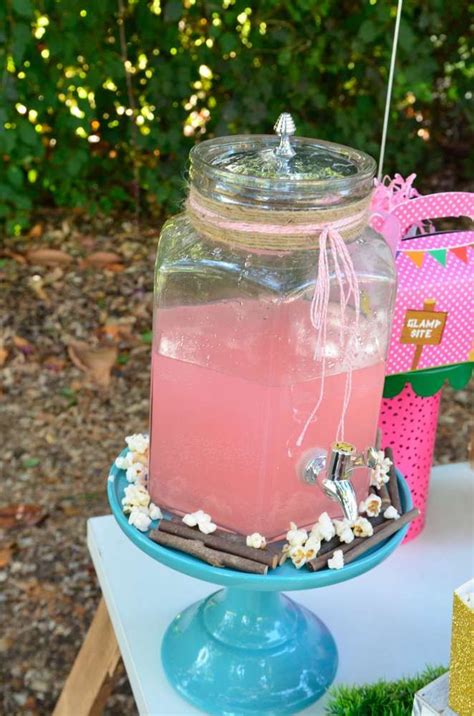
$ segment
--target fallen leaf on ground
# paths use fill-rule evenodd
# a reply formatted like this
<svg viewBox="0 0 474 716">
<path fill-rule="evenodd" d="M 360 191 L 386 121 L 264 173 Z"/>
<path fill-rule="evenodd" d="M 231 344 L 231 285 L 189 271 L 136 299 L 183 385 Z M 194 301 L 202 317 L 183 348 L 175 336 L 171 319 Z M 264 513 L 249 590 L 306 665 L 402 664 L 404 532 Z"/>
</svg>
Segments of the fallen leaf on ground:
<svg viewBox="0 0 474 716">
<path fill-rule="evenodd" d="M 42 280 L 40 276 L 32 276 L 28 281 L 28 285 L 32 290 L 35 295 L 47 305 L 51 303 L 50 299 L 48 295 L 43 286 Z"/>
<path fill-rule="evenodd" d="M 21 264 L 25 264 L 28 262 L 27 261 L 24 255 L 17 252 L 15 252 L 9 249 L 5 249 L 1 251 L 0 255 L 6 257 L 10 258 Z"/>
<path fill-rule="evenodd" d="M 82 514 L 84 510 L 80 507 L 71 505 L 65 505 L 60 507 L 65 516 L 70 517 L 72 517 L 77 516 Z"/>
<path fill-rule="evenodd" d="M 131 329 L 134 321 L 130 320 L 128 323 L 109 323 L 102 326 L 97 329 L 96 334 L 99 338 L 104 338 L 110 341 L 118 341 L 122 339 L 128 340 L 133 338 Z"/>
<path fill-rule="evenodd" d="M 2 569 L 6 567 L 10 562 L 12 558 L 13 554 L 11 547 L 6 546 L 8 547 L 2 548 L 0 548 L 0 569 Z"/>
<path fill-rule="evenodd" d="M 110 263 L 112 264 L 108 264 L 103 268 L 106 270 L 114 273 L 118 273 L 123 271 L 126 269 L 125 268 L 124 264 L 118 263 Z"/>
<path fill-rule="evenodd" d="M 25 526 L 34 526 L 45 520 L 48 515 L 41 506 L 21 503 L 9 505 L 0 509 L 0 528 L 4 529 L 8 529 Z"/>
<path fill-rule="evenodd" d="M 19 349 L 22 353 L 26 354 L 30 354 L 33 352 L 34 348 L 29 341 L 20 336 L 15 335 L 12 340 L 15 347 Z"/>
<path fill-rule="evenodd" d="M 110 385 L 111 371 L 116 361 L 118 353 L 118 349 L 114 346 L 104 346 L 92 347 L 83 342 L 71 342 L 68 347 L 68 353 L 73 363 L 81 370 L 87 373 L 92 382 L 101 387 L 106 388 Z"/>
<path fill-rule="evenodd" d="M 28 238 L 33 239 L 39 239 L 43 235 L 44 229 L 43 225 L 40 223 L 36 223 L 30 230 L 28 234 Z"/>
<path fill-rule="evenodd" d="M 86 267 L 101 268 L 106 268 L 110 270 L 117 270 L 116 268 L 110 269 L 111 266 L 114 267 L 118 266 L 122 267 L 122 257 L 116 253 L 110 252 L 93 252 L 87 256 L 82 260 L 81 265 Z"/>
<path fill-rule="evenodd" d="M 63 601 L 67 602 L 70 598 L 57 589 L 56 585 L 50 583 L 39 581 L 36 577 L 22 580 L 15 580 L 15 586 L 27 593 L 30 600 L 33 601 L 44 601 L 48 603 L 54 601 Z"/>
<path fill-rule="evenodd" d="M 47 356 L 43 362 L 44 367 L 52 371 L 56 372 L 60 372 L 64 369 L 65 365 L 65 360 L 56 356 Z"/>
<path fill-rule="evenodd" d="M 26 257 L 29 263 L 39 265 L 52 266 L 65 265 L 69 264 L 74 260 L 71 256 L 62 250 L 56 249 L 43 248 L 41 249 L 32 249 L 27 252 Z"/>
<path fill-rule="evenodd" d="M 77 236 L 77 239 L 83 247 L 89 250 L 91 250 L 96 244 L 96 239 L 94 236 L 90 235 L 86 235 L 82 234 Z"/>
<path fill-rule="evenodd" d="M 56 282 L 64 277 L 64 271 L 62 267 L 56 266 L 44 276 L 42 277 L 42 281 L 45 286 L 55 284 Z"/>
<path fill-rule="evenodd" d="M 0 346 L 0 367 L 4 365 L 8 356 L 8 350 L 3 347 Z"/>
<path fill-rule="evenodd" d="M 0 638 L 0 653 L 4 653 L 8 651 L 15 642 L 14 638 L 12 637 L 7 636 L 3 636 L 1 637 Z"/>
</svg>

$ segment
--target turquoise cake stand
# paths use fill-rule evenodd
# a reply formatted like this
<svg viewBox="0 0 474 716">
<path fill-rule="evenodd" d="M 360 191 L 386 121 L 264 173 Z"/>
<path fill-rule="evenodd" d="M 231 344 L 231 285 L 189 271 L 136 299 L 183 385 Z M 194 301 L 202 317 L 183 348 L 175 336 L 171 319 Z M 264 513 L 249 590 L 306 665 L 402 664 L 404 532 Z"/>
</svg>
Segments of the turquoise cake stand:
<svg viewBox="0 0 474 716">
<path fill-rule="evenodd" d="M 339 570 L 329 570 L 313 573 L 287 563 L 265 576 L 249 574 L 210 566 L 188 555 L 159 545 L 130 525 L 122 511 L 121 502 L 127 482 L 124 472 L 114 465 L 109 476 L 108 497 L 112 511 L 121 528 L 134 544 L 151 557 L 173 569 L 193 577 L 226 587 L 180 612 L 168 627 L 163 640 L 161 655 L 164 670 L 170 682 L 183 698 L 206 713 L 230 716 L 279 716 L 296 713 L 320 698 L 330 686 L 336 674 L 338 659 L 336 644 L 325 624 L 313 613 L 280 592 L 326 587 L 358 576 L 375 567 L 391 554 L 404 538 L 408 525 L 371 551 Z M 411 496 L 405 480 L 398 474 L 402 503 L 405 511 L 412 508 Z"/>
</svg>

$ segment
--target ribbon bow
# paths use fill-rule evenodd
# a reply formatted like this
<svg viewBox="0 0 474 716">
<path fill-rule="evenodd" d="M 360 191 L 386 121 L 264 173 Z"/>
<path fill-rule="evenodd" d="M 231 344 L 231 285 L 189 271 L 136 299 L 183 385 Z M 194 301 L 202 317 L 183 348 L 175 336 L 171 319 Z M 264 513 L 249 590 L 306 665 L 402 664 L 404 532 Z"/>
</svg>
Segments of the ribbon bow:
<svg viewBox="0 0 474 716">
<path fill-rule="evenodd" d="M 410 199 L 420 196 L 419 192 L 414 188 L 413 183 L 416 177 L 414 172 L 405 179 L 397 172 L 391 180 L 389 176 L 384 177 L 382 181 L 375 179 L 374 184 L 375 188 L 371 199 L 369 224 L 373 229 L 382 234 L 389 245 L 394 255 L 401 237 L 401 228 L 399 218 L 392 213 L 396 207 Z M 424 233 L 422 224 L 416 226 L 417 231 Z"/>
</svg>

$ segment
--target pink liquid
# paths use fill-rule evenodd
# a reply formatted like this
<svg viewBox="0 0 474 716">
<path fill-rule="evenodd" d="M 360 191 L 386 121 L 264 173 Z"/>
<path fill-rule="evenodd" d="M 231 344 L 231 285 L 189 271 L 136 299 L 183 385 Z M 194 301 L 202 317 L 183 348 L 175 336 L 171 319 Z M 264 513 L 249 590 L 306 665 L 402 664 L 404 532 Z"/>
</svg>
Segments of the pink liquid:
<svg viewBox="0 0 474 716">
<path fill-rule="evenodd" d="M 324 509 L 334 516 L 340 515 L 340 508 L 324 496 L 319 487 L 305 484 L 300 477 L 309 453 L 316 448 L 328 449 L 335 440 L 341 413 L 346 377 L 343 360 L 338 356 L 339 330 L 328 331 L 328 373 L 324 385 L 324 399 L 316 417 L 309 426 L 300 447 L 296 443 L 318 398 L 321 386 L 320 366 L 314 359 L 314 330 L 310 323 L 308 302 L 296 301 L 286 304 L 271 304 L 257 301 L 229 302 L 157 310 L 152 361 L 150 490 L 153 501 L 162 506 L 184 513 L 204 508 L 220 526 L 247 534 L 257 531 L 272 539 L 286 532 L 290 519 L 300 526 L 312 524 Z M 384 363 L 373 343 L 372 328 L 368 326 L 362 336 L 364 348 L 355 356 L 351 397 L 345 420 L 344 439 L 363 449 L 374 443 L 384 378 Z M 353 482 L 360 499 L 367 494 L 367 471 L 357 470 Z"/>
</svg>

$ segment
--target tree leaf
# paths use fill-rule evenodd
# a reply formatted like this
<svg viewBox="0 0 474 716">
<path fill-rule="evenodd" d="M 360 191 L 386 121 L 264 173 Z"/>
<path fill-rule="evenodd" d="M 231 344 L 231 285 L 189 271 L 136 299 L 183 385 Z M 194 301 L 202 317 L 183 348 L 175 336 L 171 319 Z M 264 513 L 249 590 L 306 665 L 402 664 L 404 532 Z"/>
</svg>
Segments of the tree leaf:
<svg viewBox="0 0 474 716">
<path fill-rule="evenodd" d="M 21 139 L 24 143 L 30 146 L 35 146 L 38 140 L 38 137 L 33 127 L 27 120 L 22 120 L 19 124 L 18 132 Z"/>
<path fill-rule="evenodd" d="M 18 189 L 22 188 L 24 180 L 24 175 L 21 169 L 14 165 L 10 165 L 7 170 L 6 174 L 10 184 L 15 188 Z"/>
<path fill-rule="evenodd" d="M 12 6 L 15 12 L 20 15 L 27 18 L 32 17 L 33 13 L 33 8 L 32 3 L 28 0 L 12 0 Z"/>
<path fill-rule="evenodd" d="M 370 20 L 365 20 L 360 26 L 358 35 L 365 43 L 369 43 L 374 40 L 378 33 L 377 26 Z"/>
<path fill-rule="evenodd" d="M 164 20 L 168 23 L 172 23 L 178 21 L 181 17 L 183 13 L 183 8 L 182 3 L 178 0 L 167 0 L 164 10 Z"/>
<path fill-rule="evenodd" d="M 12 36 L 12 54 L 14 59 L 17 64 L 20 64 L 23 58 L 26 49 L 31 39 L 31 30 L 29 26 L 21 22 L 14 25 Z"/>
</svg>

